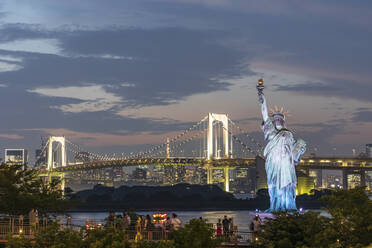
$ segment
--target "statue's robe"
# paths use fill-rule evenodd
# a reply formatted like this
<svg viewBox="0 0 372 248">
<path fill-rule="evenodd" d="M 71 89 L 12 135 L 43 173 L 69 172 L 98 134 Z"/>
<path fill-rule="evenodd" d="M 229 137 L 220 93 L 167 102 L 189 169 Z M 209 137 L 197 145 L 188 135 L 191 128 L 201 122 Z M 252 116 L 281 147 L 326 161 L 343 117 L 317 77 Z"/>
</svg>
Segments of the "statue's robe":
<svg viewBox="0 0 372 248">
<path fill-rule="evenodd" d="M 264 151 L 264 155 L 266 158 L 266 162 L 265 167 L 267 175 L 267 181 L 270 198 L 270 208 L 266 211 L 269 212 L 291 210 L 297 209 L 295 201 L 296 195 L 296 187 L 297 183 L 294 156 L 294 149 L 295 141 L 291 132 L 286 129 L 277 130 L 271 120 L 268 120 L 262 124 L 262 128 L 265 138 L 268 142 Z"/>
</svg>

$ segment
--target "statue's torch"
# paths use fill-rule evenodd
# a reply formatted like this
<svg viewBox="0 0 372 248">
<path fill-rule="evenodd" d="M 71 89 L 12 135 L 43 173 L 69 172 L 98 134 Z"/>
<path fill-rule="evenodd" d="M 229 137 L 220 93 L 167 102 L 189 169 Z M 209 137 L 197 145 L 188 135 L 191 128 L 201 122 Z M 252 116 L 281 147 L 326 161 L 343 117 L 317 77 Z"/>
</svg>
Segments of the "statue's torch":
<svg viewBox="0 0 372 248">
<path fill-rule="evenodd" d="M 265 88 L 263 79 L 261 77 L 258 81 L 257 86 L 256 84 L 257 91 L 258 89 L 259 94 L 262 94 L 264 88 Z"/>
<path fill-rule="evenodd" d="M 258 81 L 258 82 L 256 86 L 257 90 L 258 90 L 259 101 L 262 105 L 264 103 L 264 99 L 263 92 L 264 88 L 265 88 L 263 79 L 261 77 Z"/>
<path fill-rule="evenodd" d="M 258 81 L 256 87 L 259 93 L 262 93 L 263 89 L 265 89 L 265 86 L 263 84 L 263 79 L 262 78 L 258 79 Z"/>
</svg>

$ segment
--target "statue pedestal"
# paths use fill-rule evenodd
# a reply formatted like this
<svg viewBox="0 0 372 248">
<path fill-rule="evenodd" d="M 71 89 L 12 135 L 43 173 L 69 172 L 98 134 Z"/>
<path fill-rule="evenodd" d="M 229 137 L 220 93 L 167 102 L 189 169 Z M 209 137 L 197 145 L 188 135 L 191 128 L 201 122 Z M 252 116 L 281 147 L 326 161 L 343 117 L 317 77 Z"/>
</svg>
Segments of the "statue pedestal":
<svg viewBox="0 0 372 248">
<path fill-rule="evenodd" d="M 271 218 L 271 219 L 275 218 L 273 214 L 272 213 L 256 212 L 250 212 L 249 215 L 250 215 L 250 219 L 252 220 L 256 217 L 254 216 L 259 216 L 259 218 L 263 221 L 265 221 L 266 218 Z"/>
</svg>

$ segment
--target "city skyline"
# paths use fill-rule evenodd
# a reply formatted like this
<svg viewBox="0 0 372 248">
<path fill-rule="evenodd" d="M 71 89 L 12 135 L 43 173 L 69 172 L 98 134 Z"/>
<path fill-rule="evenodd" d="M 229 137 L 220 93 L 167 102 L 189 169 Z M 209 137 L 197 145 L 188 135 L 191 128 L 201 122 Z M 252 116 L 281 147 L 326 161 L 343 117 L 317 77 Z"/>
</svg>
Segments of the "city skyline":
<svg viewBox="0 0 372 248">
<path fill-rule="evenodd" d="M 317 150 L 320 155 L 352 156 L 352 150 L 364 151 L 365 144 L 372 143 L 371 73 L 368 64 L 372 54 L 369 48 L 372 38 L 370 23 L 372 18 L 372 4 L 361 1 L 318 1 L 295 3 L 288 1 L 229 1 L 173 0 L 113 1 L 65 2 L 53 0 L 46 3 L 42 1 L 2 1 L 0 21 L 0 88 L 3 119 L 0 126 L 1 154 L 5 148 L 26 148 L 31 154 L 40 146 L 40 136 L 63 135 L 91 151 L 112 152 L 137 150 L 148 144 L 164 143 L 165 139 L 189 127 L 210 112 L 226 113 L 263 143 L 259 107 L 255 85 L 259 76 L 264 78 L 269 106 L 283 106 L 292 113 L 287 125 L 309 144 L 309 152 Z"/>
</svg>

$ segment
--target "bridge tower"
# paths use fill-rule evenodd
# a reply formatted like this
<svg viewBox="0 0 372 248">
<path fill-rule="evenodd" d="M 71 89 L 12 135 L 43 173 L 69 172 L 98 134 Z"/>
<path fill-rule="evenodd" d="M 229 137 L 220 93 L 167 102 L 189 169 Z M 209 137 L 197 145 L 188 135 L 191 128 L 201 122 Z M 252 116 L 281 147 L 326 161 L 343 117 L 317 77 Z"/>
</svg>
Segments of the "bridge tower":
<svg viewBox="0 0 372 248">
<path fill-rule="evenodd" d="M 53 145 L 54 143 L 58 143 L 57 149 L 59 149 L 61 157 L 60 163 L 59 166 L 64 167 L 66 166 L 66 161 L 67 159 L 66 154 L 65 137 L 63 136 L 49 136 L 47 144 L 48 148 L 47 159 L 47 172 L 46 176 L 49 183 L 52 182 L 52 178 L 54 177 L 58 177 L 59 178 L 61 183 L 60 188 L 61 189 L 63 194 L 64 194 L 65 184 L 65 176 L 63 172 L 57 172 L 53 171 L 54 166 L 54 162 L 55 158 L 54 159 Z"/>
<path fill-rule="evenodd" d="M 207 147 L 207 159 L 210 160 L 214 158 L 221 158 L 216 153 L 214 157 L 213 150 L 213 124 L 216 120 L 217 121 L 221 122 L 223 126 L 223 139 L 224 153 L 224 157 L 227 158 L 229 157 L 229 148 L 230 148 L 229 143 L 228 121 L 228 116 L 225 114 L 221 114 L 209 113 L 208 116 Z M 230 151 L 231 154 L 233 152 L 231 151 Z"/>
<path fill-rule="evenodd" d="M 222 123 L 223 131 L 222 130 L 223 136 L 223 145 L 224 151 L 223 158 L 229 158 L 232 153 L 232 144 L 229 144 L 229 136 L 228 117 L 226 114 L 222 114 L 208 113 L 208 119 L 207 142 L 207 160 L 218 159 L 222 158 L 218 153 L 216 154 L 213 153 L 213 145 L 215 145 L 215 149 L 217 152 L 217 142 L 213 143 L 213 122 L 217 121 Z M 224 174 L 224 187 L 226 192 L 229 192 L 229 170 L 228 166 L 223 168 Z M 207 169 L 207 184 L 214 184 L 213 173 L 214 168 L 209 166 Z"/>
<path fill-rule="evenodd" d="M 61 158 L 61 162 L 60 166 L 65 167 L 66 165 L 66 154 L 65 137 L 63 136 L 50 136 L 48 140 L 48 145 L 47 164 L 47 169 L 48 171 L 53 169 L 55 167 L 54 164 L 53 144 L 54 142 L 58 143 L 58 147 L 60 148 Z"/>
</svg>

